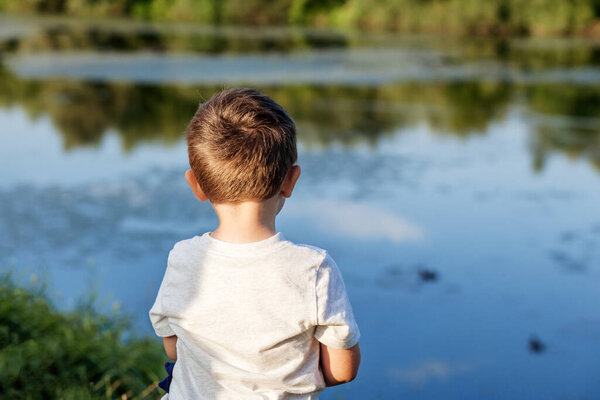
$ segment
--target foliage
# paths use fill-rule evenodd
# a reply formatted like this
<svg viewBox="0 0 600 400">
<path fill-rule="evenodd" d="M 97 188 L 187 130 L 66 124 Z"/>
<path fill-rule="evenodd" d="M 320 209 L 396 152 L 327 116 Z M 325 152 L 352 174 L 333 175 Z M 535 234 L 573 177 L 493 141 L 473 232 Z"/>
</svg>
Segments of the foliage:
<svg viewBox="0 0 600 400">
<path fill-rule="evenodd" d="M 331 15 L 332 23 L 338 26 L 356 26 L 368 29 L 377 29 L 382 27 L 394 30 L 409 31 L 474 33 L 493 34 L 497 33 L 538 34 L 572 34 L 578 32 L 591 25 L 600 16 L 596 0 L 569 0 L 557 2 L 550 0 L 447 0 L 430 1 L 410 0 L 377 0 L 373 1 L 357 0 L 348 0 L 343 6 L 332 11 Z"/>
<path fill-rule="evenodd" d="M 546 35 L 551 34 L 574 34 L 588 30 L 598 23 L 600 16 L 600 0 L 375 0 L 279 0 L 275 1 L 257 0 L 0 0 L 0 11 L 66 14 L 74 16 L 125 16 L 156 20 L 195 21 L 205 23 L 252 24 L 256 25 L 298 23 L 310 25 L 381 30 L 382 29 L 405 31 L 493 34 L 501 33 Z"/>
<path fill-rule="evenodd" d="M 160 378 L 164 354 L 158 342 L 147 338 L 123 338 L 131 333 L 123 316 L 99 314 L 90 303 L 79 307 L 76 311 L 65 313 L 57 311 L 46 297 L 42 286 L 23 288 L 16 285 L 8 274 L 0 277 L 0 392 L 5 398 L 24 399 L 109 399 L 114 398 L 153 399 L 160 398 L 156 383 Z"/>
</svg>

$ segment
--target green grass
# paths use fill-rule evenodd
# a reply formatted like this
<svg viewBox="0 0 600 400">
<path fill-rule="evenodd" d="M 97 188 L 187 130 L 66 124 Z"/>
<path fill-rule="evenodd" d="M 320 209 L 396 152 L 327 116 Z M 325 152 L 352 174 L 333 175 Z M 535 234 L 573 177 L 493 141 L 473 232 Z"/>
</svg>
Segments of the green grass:
<svg viewBox="0 0 600 400">
<path fill-rule="evenodd" d="M 17 286 L 10 275 L 0 275 L 0 392 L 3 398 L 24 399 L 159 399 L 161 390 L 155 386 L 164 373 L 162 368 L 166 357 L 158 341 L 148 338 L 136 338 L 129 327 L 123 314 L 103 314 L 96 311 L 92 302 L 79 306 L 75 311 L 63 313 L 57 310 L 48 299 L 43 285 Z"/>
</svg>

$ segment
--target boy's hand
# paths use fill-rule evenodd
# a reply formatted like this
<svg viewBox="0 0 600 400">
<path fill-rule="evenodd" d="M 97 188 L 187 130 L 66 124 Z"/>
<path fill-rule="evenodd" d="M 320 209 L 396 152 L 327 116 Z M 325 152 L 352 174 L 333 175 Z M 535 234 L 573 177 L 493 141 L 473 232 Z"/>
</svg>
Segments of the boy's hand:
<svg viewBox="0 0 600 400">
<path fill-rule="evenodd" d="M 320 362 L 326 386 L 333 386 L 338 385 L 352 381 L 357 375 L 359 366 L 361 359 L 360 349 L 358 343 L 354 346 L 348 349 L 341 350 L 337 350 L 320 343 L 321 354 L 320 357 Z"/>
<path fill-rule="evenodd" d="M 176 350 L 177 336 L 175 335 L 167 337 L 163 337 L 163 343 L 165 350 L 166 353 L 168 357 L 174 360 L 177 360 L 177 348 Z"/>
</svg>

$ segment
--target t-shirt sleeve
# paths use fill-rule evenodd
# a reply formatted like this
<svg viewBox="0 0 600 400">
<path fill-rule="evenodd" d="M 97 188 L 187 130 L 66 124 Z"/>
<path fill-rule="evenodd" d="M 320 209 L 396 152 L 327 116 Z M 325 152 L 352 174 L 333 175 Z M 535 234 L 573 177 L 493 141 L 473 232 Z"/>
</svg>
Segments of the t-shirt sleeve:
<svg viewBox="0 0 600 400">
<path fill-rule="evenodd" d="M 163 305 L 163 299 L 169 284 L 168 275 L 169 277 L 169 266 L 167 266 L 165 273 L 158 292 L 157 296 L 153 305 L 149 312 L 149 315 L 152 326 L 157 336 L 166 337 L 175 335 L 169 323 L 168 316 Z"/>
<path fill-rule="evenodd" d="M 315 332 L 316 339 L 327 346 L 336 349 L 347 349 L 353 346 L 359 341 L 360 333 L 354 317 L 351 305 L 347 295 L 341 272 L 332 258 L 327 254 L 317 271 L 316 286 L 316 304 L 317 312 L 316 318 L 317 324 Z"/>
</svg>

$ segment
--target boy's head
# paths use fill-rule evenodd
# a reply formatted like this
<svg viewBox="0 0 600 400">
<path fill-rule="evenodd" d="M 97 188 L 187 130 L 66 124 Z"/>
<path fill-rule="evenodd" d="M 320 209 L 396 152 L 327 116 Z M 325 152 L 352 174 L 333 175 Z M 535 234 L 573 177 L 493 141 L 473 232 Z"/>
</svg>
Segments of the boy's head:
<svg viewBox="0 0 600 400">
<path fill-rule="evenodd" d="M 286 111 L 269 97 L 251 89 L 230 89 L 216 94 L 200 106 L 187 128 L 187 139 L 189 159 L 192 172 L 205 196 L 213 203 L 237 203 L 245 201 L 261 201 L 272 197 L 280 191 L 285 178 L 297 159 L 295 124 Z"/>
</svg>

